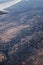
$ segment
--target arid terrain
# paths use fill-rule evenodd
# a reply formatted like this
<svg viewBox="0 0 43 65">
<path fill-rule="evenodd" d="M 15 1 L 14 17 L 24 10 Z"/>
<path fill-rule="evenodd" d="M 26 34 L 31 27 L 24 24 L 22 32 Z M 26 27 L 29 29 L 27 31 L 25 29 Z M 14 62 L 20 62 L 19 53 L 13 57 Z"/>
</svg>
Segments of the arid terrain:
<svg viewBox="0 0 43 65">
<path fill-rule="evenodd" d="M 3 65 L 9 65 L 7 64 L 12 65 L 43 65 L 43 7 L 40 3 L 40 7 L 39 5 L 40 1 L 41 1 L 42 4 L 43 2 L 42 0 L 40 0 L 38 0 L 38 5 L 37 5 L 37 0 L 36 0 L 35 4 L 34 5 L 36 4 L 37 6 L 35 6 L 33 7 L 31 3 L 30 4 L 31 1 L 26 0 L 28 1 L 23 1 L 20 3 L 16 5 L 11 7 L 11 8 L 7 9 L 11 12 L 9 14 L 1 15 L 0 16 L 0 64 Z M 27 6 L 31 5 L 30 7 Z M 10 9 L 12 8 L 12 10 Z M 34 0 L 33 1 L 34 3 Z M 22 4 L 24 5 L 21 5 Z"/>
</svg>

